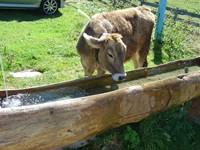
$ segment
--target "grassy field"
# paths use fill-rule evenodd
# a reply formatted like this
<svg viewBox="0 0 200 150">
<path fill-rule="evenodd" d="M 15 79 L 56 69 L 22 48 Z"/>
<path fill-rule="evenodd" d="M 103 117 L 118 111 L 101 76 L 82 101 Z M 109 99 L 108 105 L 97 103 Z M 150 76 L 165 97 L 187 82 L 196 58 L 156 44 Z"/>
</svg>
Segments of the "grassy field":
<svg viewBox="0 0 200 150">
<path fill-rule="evenodd" d="M 187 11 L 199 14 L 200 12 L 200 8 L 198 7 L 196 7 L 200 5 L 200 1 L 198 0 L 175 0 L 177 1 L 171 0 L 167 0 L 167 6 L 172 8 L 176 8 L 183 9 L 187 10 Z M 157 3 L 160 1 L 158 0 L 147 0 L 148 2 Z M 138 0 L 134 0 L 136 1 Z"/>
<path fill-rule="evenodd" d="M 45 16 L 40 14 L 40 12 L 31 10 L 0 10 L 0 28 L 1 26 L 0 35 L 0 54 L 3 61 L 7 86 L 9 88 L 19 88 L 39 85 L 52 83 L 65 81 L 83 77 L 83 70 L 80 62 L 80 58 L 77 53 L 75 46 L 79 35 L 83 27 L 88 19 L 71 6 L 67 6 L 56 15 L 52 16 Z M 81 1 L 81 3 L 69 3 L 74 5 L 82 10 L 90 16 L 96 13 L 115 9 L 112 5 L 108 6 L 97 1 L 92 2 L 90 1 Z M 200 50 L 198 49 L 199 45 L 195 48 L 194 44 L 190 45 L 189 42 L 199 43 L 197 38 L 193 38 L 193 34 L 188 34 L 192 30 L 199 30 L 197 29 L 190 29 L 191 27 L 187 26 L 187 31 L 180 31 L 175 34 L 170 31 L 171 25 L 166 24 L 165 28 L 166 32 L 172 34 L 165 38 L 176 36 L 181 40 L 181 43 L 194 50 L 196 54 Z M 16 71 L 24 70 L 27 69 L 33 69 L 43 73 L 42 77 L 17 79 L 8 74 L 11 71 L 15 72 Z M 153 53 L 151 50 L 148 57 L 150 66 L 154 66 L 153 57 Z M 133 69 L 132 61 L 125 64 L 126 71 L 127 70 Z M 0 88 L 4 88 L 2 77 L 2 73 L 0 76 Z M 187 33 L 187 39 L 184 40 L 185 36 L 181 36 Z M 181 29 L 180 24 L 176 26 Z M 184 57 L 190 57 L 189 55 Z M 131 7 L 127 5 L 126 7 Z"/>
<path fill-rule="evenodd" d="M 167 0 L 167 7 L 173 8 L 179 10 L 177 9 L 185 10 L 189 12 L 196 13 L 196 14 L 200 14 L 200 8 L 198 6 L 200 5 L 200 1 L 198 0 L 175 0 L 177 1 L 171 0 Z M 195 18 L 188 15 L 180 15 L 179 13 L 178 17 L 191 21 L 194 21 L 200 23 L 200 19 L 199 18 Z M 158 4 L 159 2 L 159 0 L 144 0 L 151 3 Z M 138 0 L 132 0 L 133 3 L 140 5 L 140 1 Z M 171 12 L 167 11 L 167 14 L 172 14 L 170 15 L 174 16 L 173 12 Z M 154 10 L 157 11 L 157 8 L 153 7 L 150 7 Z"/>
<path fill-rule="evenodd" d="M 6 77 L 7 84 L 9 88 L 18 88 L 24 86 L 31 86 L 44 84 L 56 82 L 69 80 L 81 76 L 82 69 L 79 58 L 76 51 L 75 47 L 77 39 L 81 30 L 83 26 L 88 20 L 73 8 L 68 6 L 64 9 L 61 9 L 59 14 L 52 16 L 42 16 L 39 12 L 30 10 L 1 10 L 0 17 L 0 28 L 1 26 L 0 35 L 1 35 L 0 42 L 0 46 L 1 56 L 3 60 Z M 18 71 L 30 68 L 42 72 L 43 76 L 38 78 L 26 79 L 15 79 L 9 75 L 9 71 Z"/>
<path fill-rule="evenodd" d="M 27 10 L 0 10 L 0 28 L 1 26 L 0 35 L 0 54 L 2 58 L 5 72 L 7 87 L 10 88 L 19 88 L 39 85 L 52 83 L 65 81 L 83 77 L 83 70 L 80 62 L 80 58 L 77 53 L 75 46 L 79 35 L 82 29 L 87 22 L 87 18 L 78 12 L 77 10 L 70 6 L 66 6 L 64 9 L 60 9 L 60 11 L 57 15 L 51 16 L 44 16 L 37 11 Z M 33 69 L 43 73 L 43 77 L 29 78 L 17 79 L 12 77 L 9 73 L 11 71 L 20 71 L 26 69 Z M 71 4 L 84 10 L 90 16 L 98 12 L 106 11 L 107 8 L 103 9 L 101 6 L 88 1 L 86 1 L 81 3 Z M 0 74 L 0 88 L 3 88 L 4 85 L 2 81 L 2 74 Z"/>
</svg>

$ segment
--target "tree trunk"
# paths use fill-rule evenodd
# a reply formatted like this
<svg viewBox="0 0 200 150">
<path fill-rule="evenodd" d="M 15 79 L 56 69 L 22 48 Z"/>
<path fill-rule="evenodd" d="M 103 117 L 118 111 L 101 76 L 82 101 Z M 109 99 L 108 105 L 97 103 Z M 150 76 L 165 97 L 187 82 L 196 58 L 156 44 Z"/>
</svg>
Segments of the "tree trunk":
<svg viewBox="0 0 200 150">
<path fill-rule="evenodd" d="M 173 106 L 178 105 L 196 97 L 200 97 L 200 72 L 196 72 L 191 74 L 174 78 L 163 80 L 145 85 L 139 86 L 134 86 L 102 94 L 78 98 L 71 100 L 66 100 L 36 105 L 18 107 L 12 108 L 0 109 L 0 149 L 11 150 L 32 149 L 36 150 L 37 149 L 53 149 L 60 146 L 67 145 L 82 139 L 86 139 L 94 136 L 108 129 L 132 122 L 137 122 L 150 115 L 167 109 Z"/>
</svg>

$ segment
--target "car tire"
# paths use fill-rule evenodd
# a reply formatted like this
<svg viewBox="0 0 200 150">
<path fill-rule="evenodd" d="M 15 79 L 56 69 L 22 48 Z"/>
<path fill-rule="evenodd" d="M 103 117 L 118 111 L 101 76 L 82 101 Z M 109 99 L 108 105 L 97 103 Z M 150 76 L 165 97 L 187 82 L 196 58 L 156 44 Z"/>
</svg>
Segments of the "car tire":
<svg viewBox="0 0 200 150">
<path fill-rule="evenodd" d="M 54 14 L 58 11 L 59 5 L 59 1 L 57 0 L 42 0 L 41 4 L 40 5 L 40 11 L 45 14 L 50 15 Z"/>
</svg>

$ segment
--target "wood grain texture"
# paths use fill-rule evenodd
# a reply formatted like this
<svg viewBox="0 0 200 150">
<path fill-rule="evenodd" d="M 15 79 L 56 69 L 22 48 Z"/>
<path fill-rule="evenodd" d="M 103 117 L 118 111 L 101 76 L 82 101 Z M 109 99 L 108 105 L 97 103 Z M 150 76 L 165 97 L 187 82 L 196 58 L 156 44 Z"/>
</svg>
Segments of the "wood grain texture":
<svg viewBox="0 0 200 150">
<path fill-rule="evenodd" d="M 52 149 L 75 142 L 82 139 L 86 139 L 94 136 L 106 130 L 133 122 L 137 122 L 147 117 L 152 114 L 162 111 L 190 100 L 194 98 L 200 97 L 200 70 L 189 74 L 162 80 L 140 86 L 133 86 L 117 90 L 111 92 L 73 99 L 34 105 L 10 108 L 0 109 L 0 150 L 20 150 L 24 149 L 29 150 L 37 150 Z"/>
</svg>

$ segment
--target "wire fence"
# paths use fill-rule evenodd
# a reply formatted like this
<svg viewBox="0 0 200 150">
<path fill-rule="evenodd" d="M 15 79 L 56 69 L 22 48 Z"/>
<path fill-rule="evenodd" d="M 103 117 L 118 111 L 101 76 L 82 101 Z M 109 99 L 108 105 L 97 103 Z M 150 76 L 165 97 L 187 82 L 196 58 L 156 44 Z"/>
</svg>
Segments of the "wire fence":
<svg viewBox="0 0 200 150">
<path fill-rule="evenodd" d="M 183 21 L 187 22 L 187 23 L 197 27 L 200 27 L 200 23 L 193 21 L 189 20 L 191 21 L 187 21 L 184 19 L 177 16 L 181 15 L 185 15 L 195 18 L 200 18 L 200 14 L 195 13 L 191 12 L 188 11 L 184 9 L 176 8 L 166 7 L 166 10 L 172 12 L 170 13 L 174 14 L 173 16 L 166 14 L 166 18 L 167 17 L 173 18 L 176 22 L 176 20 L 179 21 Z M 131 6 L 136 7 L 139 5 L 146 5 L 151 7 L 158 8 L 159 3 L 154 3 L 148 2 L 145 0 L 138 0 L 138 2 L 140 3 L 136 4 L 133 2 L 129 0 L 121 0 L 121 2 L 130 4 Z M 110 0 L 110 4 L 111 2 L 114 7 L 119 1 L 120 0 Z M 104 4 L 109 3 L 104 0 L 98 0 Z M 152 11 L 155 15 L 157 12 L 153 10 Z"/>
</svg>

